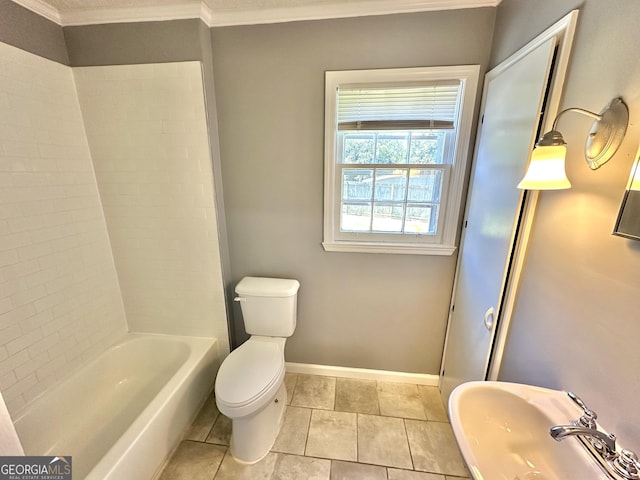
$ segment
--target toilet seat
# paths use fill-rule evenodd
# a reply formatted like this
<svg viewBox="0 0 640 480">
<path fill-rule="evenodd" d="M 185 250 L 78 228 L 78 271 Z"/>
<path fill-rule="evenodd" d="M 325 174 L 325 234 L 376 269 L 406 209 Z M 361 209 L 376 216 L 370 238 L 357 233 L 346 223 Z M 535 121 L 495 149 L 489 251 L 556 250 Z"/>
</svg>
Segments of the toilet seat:
<svg viewBox="0 0 640 480">
<path fill-rule="evenodd" d="M 281 342 L 269 339 L 251 338 L 232 353 L 223 362 L 218 372 L 215 384 L 215 393 L 218 409 L 225 415 L 231 418 L 235 418 L 249 415 L 259 409 L 275 395 L 284 377 L 285 370 L 284 357 Z"/>
</svg>

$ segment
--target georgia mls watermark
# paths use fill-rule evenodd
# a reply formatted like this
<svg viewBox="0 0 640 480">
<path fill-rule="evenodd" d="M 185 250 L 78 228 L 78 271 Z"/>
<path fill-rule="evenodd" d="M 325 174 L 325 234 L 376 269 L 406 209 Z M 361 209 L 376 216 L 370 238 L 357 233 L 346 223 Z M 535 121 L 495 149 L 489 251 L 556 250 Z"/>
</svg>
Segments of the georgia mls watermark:
<svg viewBox="0 0 640 480">
<path fill-rule="evenodd" d="M 68 456 L 64 457 L 60 456 L 22 456 L 10 457 L 0 457 L 0 480 L 72 480 L 72 457 Z"/>
</svg>

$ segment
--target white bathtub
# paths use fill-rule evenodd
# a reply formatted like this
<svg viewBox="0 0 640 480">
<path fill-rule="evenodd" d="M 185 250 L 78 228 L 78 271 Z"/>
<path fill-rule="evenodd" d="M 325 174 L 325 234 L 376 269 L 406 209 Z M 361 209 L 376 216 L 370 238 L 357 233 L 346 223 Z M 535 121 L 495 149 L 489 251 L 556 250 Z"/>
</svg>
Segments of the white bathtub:
<svg viewBox="0 0 640 480">
<path fill-rule="evenodd" d="M 15 425 L 26 455 L 53 455 L 73 457 L 73 478 L 97 480 L 144 480 L 152 478 L 179 440 L 183 431 L 212 388 L 219 363 L 216 339 L 206 338 L 137 334 L 130 334 L 120 343 L 112 347 L 68 379 L 34 402 L 16 419 Z"/>
</svg>

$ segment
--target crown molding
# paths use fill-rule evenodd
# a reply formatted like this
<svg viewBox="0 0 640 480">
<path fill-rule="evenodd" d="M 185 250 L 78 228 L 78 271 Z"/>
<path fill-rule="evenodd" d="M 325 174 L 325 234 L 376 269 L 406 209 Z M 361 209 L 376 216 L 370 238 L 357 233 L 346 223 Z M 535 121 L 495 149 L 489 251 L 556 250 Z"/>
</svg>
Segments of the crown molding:
<svg viewBox="0 0 640 480">
<path fill-rule="evenodd" d="M 194 0 L 186 4 L 150 6 L 84 8 L 59 11 L 41 0 L 12 0 L 16 3 L 62 26 L 71 26 L 114 23 L 125 23 L 200 18 L 208 27 L 260 24 L 366 16 L 441 10 L 488 7 L 496 7 L 502 0 L 369 0 L 331 4 L 302 5 L 293 7 L 282 7 L 212 10 L 204 1 Z"/>
<path fill-rule="evenodd" d="M 200 18 L 208 27 L 212 27 L 213 25 L 214 12 L 213 11 L 203 0 L 201 3 L 201 7 Z"/>
<path fill-rule="evenodd" d="M 173 5 L 125 7 L 105 7 L 89 9 L 76 9 L 60 12 L 61 26 L 72 26 L 113 23 L 127 23 L 151 21 L 159 21 L 200 18 L 202 11 L 202 4 L 196 0 L 187 4 Z"/>
<path fill-rule="evenodd" d="M 502 0 L 370 0 L 358 2 L 346 2 L 338 4 L 308 5 L 302 5 L 294 7 L 281 7 L 238 10 L 219 10 L 214 12 L 210 27 L 274 23 L 309 20 L 395 14 L 442 10 L 488 7 L 496 7 Z"/>
<path fill-rule="evenodd" d="M 62 25 L 61 17 L 57 9 L 46 3 L 40 0 L 13 0 L 13 2 L 45 18 L 59 25 Z"/>
</svg>

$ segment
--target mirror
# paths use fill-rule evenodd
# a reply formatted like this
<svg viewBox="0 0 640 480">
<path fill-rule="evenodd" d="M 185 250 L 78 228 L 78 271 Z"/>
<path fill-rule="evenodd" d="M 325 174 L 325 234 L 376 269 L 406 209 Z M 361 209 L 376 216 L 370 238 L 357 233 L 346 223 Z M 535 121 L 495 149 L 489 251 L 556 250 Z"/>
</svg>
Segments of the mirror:
<svg viewBox="0 0 640 480">
<path fill-rule="evenodd" d="M 628 238 L 640 240 L 640 170 L 639 166 L 640 162 L 640 155 L 634 163 L 631 171 L 614 230 L 612 234 Z"/>
</svg>

